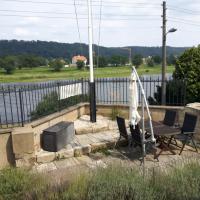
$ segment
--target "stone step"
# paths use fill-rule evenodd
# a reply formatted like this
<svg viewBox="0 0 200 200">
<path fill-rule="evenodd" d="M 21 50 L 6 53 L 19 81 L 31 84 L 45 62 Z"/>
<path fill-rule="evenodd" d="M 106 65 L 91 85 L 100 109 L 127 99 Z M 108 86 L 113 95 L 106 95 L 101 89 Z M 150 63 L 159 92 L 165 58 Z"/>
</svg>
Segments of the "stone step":
<svg viewBox="0 0 200 200">
<path fill-rule="evenodd" d="M 69 145 L 65 148 L 57 152 L 49 152 L 42 150 L 36 154 L 36 164 L 48 163 L 53 161 L 56 160 L 66 159 L 76 157 L 80 157 L 83 155 L 87 155 L 92 152 L 94 152 L 100 149 L 109 148 L 114 147 L 119 138 L 119 134 L 117 130 L 115 131 L 111 130 L 109 131 L 105 131 L 97 133 L 96 134 L 90 133 L 82 135 L 76 135 L 73 143 Z M 124 142 L 123 139 L 122 142 Z"/>
<path fill-rule="evenodd" d="M 76 135 L 81 135 L 91 133 L 93 134 L 105 131 L 114 130 L 114 131 L 118 130 L 117 124 L 116 121 L 113 121 L 108 118 L 98 115 L 97 118 L 97 122 L 95 123 L 91 123 L 90 120 L 90 116 L 86 115 L 84 115 L 79 119 L 74 122 L 75 130 Z M 128 124 L 128 121 L 125 122 Z"/>
</svg>

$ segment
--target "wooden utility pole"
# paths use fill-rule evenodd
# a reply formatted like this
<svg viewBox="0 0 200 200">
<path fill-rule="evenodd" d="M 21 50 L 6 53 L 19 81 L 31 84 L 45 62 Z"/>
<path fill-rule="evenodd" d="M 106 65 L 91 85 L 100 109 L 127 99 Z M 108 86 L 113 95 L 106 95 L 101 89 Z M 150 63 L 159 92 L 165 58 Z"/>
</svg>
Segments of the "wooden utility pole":
<svg viewBox="0 0 200 200">
<path fill-rule="evenodd" d="M 167 11 L 166 5 L 166 1 L 163 1 L 163 5 L 162 3 L 163 9 L 163 14 L 162 16 L 163 20 L 162 31 L 163 29 L 162 38 L 162 99 L 161 97 L 162 101 L 162 105 L 166 105 L 166 34 L 167 36 L 166 29 L 166 21 L 167 23 L 166 16 L 166 9 Z"/>
</svg>

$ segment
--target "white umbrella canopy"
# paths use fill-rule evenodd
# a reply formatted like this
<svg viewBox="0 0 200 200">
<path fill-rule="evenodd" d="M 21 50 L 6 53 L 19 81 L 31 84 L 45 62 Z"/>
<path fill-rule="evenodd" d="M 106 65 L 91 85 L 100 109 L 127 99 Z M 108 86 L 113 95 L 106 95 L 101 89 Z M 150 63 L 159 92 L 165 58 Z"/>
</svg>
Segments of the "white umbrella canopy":
<svg viewBox="0 0 200 200">
<path fill-rule="evenodd" d="M 133 127 L 138 124 L 141 119 L 141 118 L 138 112 L 139 97 L 138 92 L 137 82 L 137 78 L 134 70 L 133 69 L 131 75 L 130 79 L 129 94 L 130 94 L 129 97 L 129 104 L 130 102 L 129 109 L 129 117 L 131 125 L 133 125 Z"/>
</svg>

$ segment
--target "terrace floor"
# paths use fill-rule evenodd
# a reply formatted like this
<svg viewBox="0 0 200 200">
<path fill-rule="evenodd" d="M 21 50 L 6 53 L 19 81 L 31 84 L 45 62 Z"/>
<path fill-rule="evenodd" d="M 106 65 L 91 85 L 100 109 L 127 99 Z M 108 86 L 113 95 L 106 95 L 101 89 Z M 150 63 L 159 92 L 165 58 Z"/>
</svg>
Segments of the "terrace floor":
<svg viewBox="0 0 200 200">
<path fill-rule="evenodd" d="M 113 148 L 113 146 L 118 139 L 119 135 L 116 124 L 117 123 L 98 115 L 97 122 L 98 123 L 92 124 L 89 121 L 89 116 L 84 116 L 76 121 L 75 124 L 76 134 L 74 143 L 65 149 L 67 150 L 62 150 L 62 152 L 73 152 L 73 155 L 65 159 L 60 158 L 51 162 L 37 164 L 33 169 L 40 173 L 49 173 L 53 175 L 54 179 L 59 182 L 63 180 L 69 179 L 75 175 L 101 167 L 105 168 L 111 165 L 118 163 L 132 167 L 143 168 L 140 161 L 141 155 L 141 150 L 139 147 L 135 148 L 132 147 L 131 149 L 126 146 L 122 146 L 117 148 Z M 196 159 L 200 159 L 200 154 L 196 153 L 192 147 L 186 146 L 181 156 L 178 155 L 180 150 L 178 147 L 173 147 L 177 155 L 172 155 L 169 151 L 164 151 L 159 157 L 159 163 L 156 159 L 155 161 L 152 152 L 148 153 L 145 159 L 145 168 L 164 168 L 172 166 L 174 162 L 181 161 L 192 158 Z M 41 161 L 41 157 L 48 154 L 48 152 L 40 152 L 38 155 Z"/>
</svg>

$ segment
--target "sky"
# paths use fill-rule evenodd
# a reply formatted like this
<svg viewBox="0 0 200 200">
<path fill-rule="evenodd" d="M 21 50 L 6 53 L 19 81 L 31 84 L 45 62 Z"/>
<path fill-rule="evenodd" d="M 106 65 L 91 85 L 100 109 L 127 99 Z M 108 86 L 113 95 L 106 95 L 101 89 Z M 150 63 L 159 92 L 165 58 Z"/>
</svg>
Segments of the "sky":
<svg viewBox="0 0 200 200">
<path fill-rule="evenodd" d="M 0 0 L 0 39 L 34 40 L 53 41 L 68 43 L 80 42 L 84 43 L 88 43 L 88 18 L 87 0 L 5 0 Z M 92 0 L 93 24 L 93 33 L 94 35 L 93 42 L 102 46 L 111 47 L 134 46 L 162 46 L 162 32 L 161 28 L 162 24 L 162 0 Z M 167 45 L 180 47 L 197 46 L 200 42 L 200 0 L 167 0 L 167 30 L 173 27 L 178 29 L 178 31 L 167 35 Z M 76 5 L 74 7 L 74 1 Z"/>
</svg>

